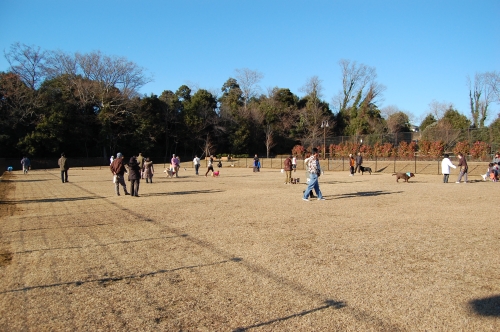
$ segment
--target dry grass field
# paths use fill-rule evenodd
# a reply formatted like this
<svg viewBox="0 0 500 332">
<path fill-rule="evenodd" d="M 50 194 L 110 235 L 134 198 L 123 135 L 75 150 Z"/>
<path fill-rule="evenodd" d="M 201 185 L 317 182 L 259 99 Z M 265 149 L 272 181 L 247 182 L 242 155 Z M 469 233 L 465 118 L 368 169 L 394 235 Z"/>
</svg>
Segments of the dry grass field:
<svg viewBox="0 0 500 332">
<path fill-rule="evenodd" d="M 27 175 L 17 172 L 4 175 L 0 185 L 0 331 L 500 331 L 500 225 L 496 211 L 500 183 L 483 182 L 479 176 L 471 176 L 468 184 L 455 184 L 456 170 L 450 177 L 451 183 L 443 184 L 441 176 L 418 174 L 407 183 L 398 182 L 389 173 L 349 177 L 347 172 L 326 172 L 319 180 L 325 200 L 304 202 L 301 198 L 305 180 L 303 170 L 295 173 L 302 183 L 287 186 L 279 170 L 263 169 L 259 174 L 245 168 L 222 168 L 220 178 L 195 176 L 193 169 L 181 170 L 179 178 L 169 179 L 158 169 L 152 185 L 141 181 L 139 197 L 115 196 L 109 170 L 97 168 L 69 169 L 69 183 L 61 184 L 59 170 L 36 170 Z"/>
</svg>

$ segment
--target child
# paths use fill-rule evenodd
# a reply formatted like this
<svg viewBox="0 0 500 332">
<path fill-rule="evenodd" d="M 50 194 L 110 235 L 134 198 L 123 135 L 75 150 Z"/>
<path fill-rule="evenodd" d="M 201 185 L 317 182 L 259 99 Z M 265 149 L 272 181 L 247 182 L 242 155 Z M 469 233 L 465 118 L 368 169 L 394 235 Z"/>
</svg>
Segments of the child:
<svg viewBox="0 0 500 332">
<path fill-rule="evenodd" d="M 355 160 L 352 154 L 349 154 L 350 168 L 350 175 L 348 176 L 354 176 L 355 168 Z"/>
<path fill-rule="evenodd" d="M 449 156 L 448 154 L 444 154 L 444 157 L 441 163 L 443 178 L 443 183 L 448 183 L 448 181 L 450 173 L 450 167 L 455 168 L 457 167 L 450 161 Z"/>
</svg>

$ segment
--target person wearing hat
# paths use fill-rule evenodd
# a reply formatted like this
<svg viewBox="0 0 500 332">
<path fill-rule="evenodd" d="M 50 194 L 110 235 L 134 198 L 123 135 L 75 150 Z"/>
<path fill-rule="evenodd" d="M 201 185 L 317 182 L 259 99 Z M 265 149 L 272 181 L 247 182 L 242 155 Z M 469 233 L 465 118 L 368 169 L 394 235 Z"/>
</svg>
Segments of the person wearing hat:
<svg viewBox="0 0 500 332">
<path fill-rule="evenodd" d="M 68 182 L 68 171 L 69 167 L 67 159 L 65 156 L 65 153 L 61 153 L 61 156 L 58 161 L 58 164 L 60 168 L 61 173 L 61 177 L 62 183 Z"/>
<path fill-rule="evenodd" d="M 110 166 L 110 169 L 114 176 L 113 180 L 115 187 L 115 192 L 117 196 L 120 196 L 119 188 L 120 184 L 123 188 L 125 195 L 130 195 L 127 190 L 126 185 L 124 179 L 124 175 L 126 171 L 126 169 L 123 161 L 124 157 L 121 153 L 117 153 L 117 158 L 113 160 L 113 161 Z"/>
</svg>

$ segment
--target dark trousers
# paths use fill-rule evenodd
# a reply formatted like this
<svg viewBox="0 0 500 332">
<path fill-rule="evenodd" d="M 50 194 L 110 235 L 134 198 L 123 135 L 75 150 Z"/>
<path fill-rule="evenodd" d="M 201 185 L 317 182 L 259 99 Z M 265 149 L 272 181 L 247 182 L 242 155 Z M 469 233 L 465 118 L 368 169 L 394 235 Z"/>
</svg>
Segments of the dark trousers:
<svg viewBox="0 0 500 332">
<path fill-rule="evenodd" d="M 443 174 L 443 181 L 444 183 L 448 183 L 449 175 L 450 174 Z"/>
<path fill-rule="evenodd" d="M 131 179 L 130 182 L 130 194 L 133 196 L 138 196 L 139 187 L 140 181 L 140 179 Z"/>
<path fill-rule="evenodd" d="M 61 170 L 61 177 L 62 183 L 68 182 L 68 174 L 67 170 Z"/>
<path fill-rule="evenodd" d="M 198 175 L 199 175 L 199 172 L 200 164 L 196 164 L 195 167 L 195 174 Z"/>
</svg>

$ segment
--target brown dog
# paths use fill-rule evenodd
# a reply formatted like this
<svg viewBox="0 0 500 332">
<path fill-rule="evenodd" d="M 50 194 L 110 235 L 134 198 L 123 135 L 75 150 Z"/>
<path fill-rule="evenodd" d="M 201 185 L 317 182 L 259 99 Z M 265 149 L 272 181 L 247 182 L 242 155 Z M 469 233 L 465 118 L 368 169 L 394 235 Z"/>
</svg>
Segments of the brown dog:
<svg viewBox="0 0 500 332">
<path fill-rule="evenodd" d="M 408 181 L 411 177 L 415 177 L 414 173 L 409 172 L 407 173 L 403 173 L 400 172 L 392 174 L 393 176 L 396 175 L 397 182 L 399 182 L 399 179 L 403 179 L 405 181 L 403 182 L 408 182 Z"/>
</svg>

